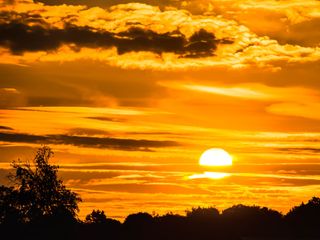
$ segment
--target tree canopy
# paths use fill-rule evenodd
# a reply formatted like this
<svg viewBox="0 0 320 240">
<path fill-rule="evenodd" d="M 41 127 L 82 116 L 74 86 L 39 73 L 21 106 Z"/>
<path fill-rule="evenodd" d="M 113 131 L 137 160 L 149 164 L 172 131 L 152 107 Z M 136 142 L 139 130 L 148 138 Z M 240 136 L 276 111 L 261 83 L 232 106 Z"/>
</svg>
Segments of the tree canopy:
<svg viewBox="0 0 320 240">
<path fill-rule="evenodd" d="M 85 221 L 86 223 L 91 224 L 103 224 L 107 222 L 107 218 L 103 210 L 102 211 L 100 210 L 93 210 L 91 213 L 86 216 Z"/>
<path fill-rule="evenodd" d="M 103 210 L 94 210 L 86 216 L 85 221 L 77 220 L 78 203 L 82 200 L 77 194 L 66 187 L 58 176 L 58 167 L 49 163 L 53 153 L 49 147 L 44 146 L 38 150 L 32 163 L 24 163 L 17 161 L 12 164 L 13 171 L 9 177 L 12 186 L 0 186 L 0 231 L 3 236 L 11 235 L 11 239 L 31 239 L 35 240 L 46 239 L 52 240 L 61 239 L 100 239 L 106 236 L 110 239 L 129 240 L 147 240 L 151 238 L 155 240 L 172 239 L 209 239 L 230 240 L 271 238 L 282 239 L 305 239 L 305 237 L 312 237 L 312 239 L 320 239 L 320 229 L 319 225 L 320 215 L 320 198 L 314 197 L 307 202 L 292 208 L 288 214 L 284 215 L 277 211 L 264 207 L 257 206 L 235 205 L 221 212 L 213 207 L 197 207 L 187 211 L 185 216 L 169 213 L 162 215 L 151 215 L 145 211 L 128 215 L 123 223 L 107 217 Z"/>
<path fill-rule="evenodd" d="M 14 173 L 9 175 L 9 179 L 12 180 L 13 186 L 8 187 L 4 186 L 0 186 L 0 219 L 1 223 L 15 220 L 15 221 L 23 223 L 33 222 L 50 217 L 62 217 L 72 219 L 76 219 L 78 208 L 78 203 L 82 200 L 76 193 L 66 188 L 61 179 L 58 178 L 58 166 L 52 165 L 49 164 L 49 160 L 53 155 L 52 151 L 48 146 L 44 146 L 38 149 L 32 164 L 29 163 L 13 162 Z"/>
</svg>

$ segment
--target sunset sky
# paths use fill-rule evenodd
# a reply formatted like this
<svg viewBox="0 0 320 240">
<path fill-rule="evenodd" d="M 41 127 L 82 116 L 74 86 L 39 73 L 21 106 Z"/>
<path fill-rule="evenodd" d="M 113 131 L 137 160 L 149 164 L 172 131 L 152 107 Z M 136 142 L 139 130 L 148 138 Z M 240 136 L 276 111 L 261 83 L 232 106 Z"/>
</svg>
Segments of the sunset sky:
<svg viewBox="0 0 320 240">
<path fill-rule="evenodd" d="M 93 209 L 103 209 L 109 217 L 123 219 L 127 214 L 140 211 L 163 213 L 170 211 L 180 213 L 195 206 L 214 206 L 221 210 L 238 203 L 263 205 L 285 213 L 294 205 L 320 194 L 320 0 L 186 0 L 142 0 L 134 2 L 126 0 L 0 0 L 0 183 L 5 183 L 11 162 L 18 159 L 31 161 L 37 148 L 44 144 L 49 145 L 55 153 L 52 163 L 60 166 L 59 173 L 65 183 L 82 197 L 79 216 L 83 217 Z M 232 155 L 234 165 L 222 167 L 198 166 L 201 153 L 210 148 L 223 148 Z M 212 177 L 211 172 L 228 173 L 219 178 Z"/>
</svg>

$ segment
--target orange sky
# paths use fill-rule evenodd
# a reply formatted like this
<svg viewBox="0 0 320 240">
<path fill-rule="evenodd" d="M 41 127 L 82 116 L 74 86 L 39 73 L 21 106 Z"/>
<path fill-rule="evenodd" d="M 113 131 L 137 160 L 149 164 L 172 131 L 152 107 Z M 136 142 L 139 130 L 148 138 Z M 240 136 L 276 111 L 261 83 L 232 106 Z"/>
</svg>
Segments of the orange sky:
<svg viewBox="0 0 320 240">
<path fill-rule="evenodd" d="M 164 213 L 170 211 L 182 213 L 186 209 L 195 206 L 215 206 L 222 209 L 237 203 L 264 205 L 285 212 L 292 206 L 308 199 L 320 191 L 320 123 L 320 30 L 320 2 L 315 0 L 263 0 L 259 1 L 211 0 L 176 1 L 172 0 L 143 0 L 135 2 L 124 0 L 38 0 L 1 0 L 0 7 L 0 180 L 4 183 L 10 162 L 16 159 L 31 160 L 36 148 L 44 144 L 51 146 L 55 153 L 53 163 L 59 164 L 61 176 L 69 187 L 80 193 L 83 199 L 80 214 L 81 218 L 94 208 L 105 210 L 108 216 L 120 218 L 137 211 Z M 234 162 L 232 167 L 200 167 L 197 163 L 202 152 L 212 147 L 225 149 L 233 156 Z M 212 179 L 203 172 L 226 172 L 231 174 L 221 179 Z"/>
</svg>

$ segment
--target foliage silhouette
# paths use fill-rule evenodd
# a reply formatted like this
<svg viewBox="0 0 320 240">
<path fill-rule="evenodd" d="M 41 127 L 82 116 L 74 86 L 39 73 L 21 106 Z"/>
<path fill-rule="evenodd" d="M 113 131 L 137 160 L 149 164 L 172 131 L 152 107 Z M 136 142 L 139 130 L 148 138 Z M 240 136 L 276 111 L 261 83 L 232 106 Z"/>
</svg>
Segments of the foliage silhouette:
<svg viewBox="0 0 320 240">
<path fill-rule="evenodd" d="M 107 217 L 103 210 L 94 210 L 86 216 L 84 222 L 77 219 L 78 204 L 81 200 L 78 195 L 65 187 L 57 175 L 59 167 L 48 164 L 52 153 L 51 148 L 43 147 L 38 150 L 33 165 L 13 162 L 14 173 L 10 177 L 14 186 L 0 186 L 0 236 L 10 236 L 10 239 L 30 239 L 34 240 L 41 239 L 60 239 L 76 240 L 99 239 L 134 240 L 196 240 L 229 240 L 252 239 L 309 239 L 320 239 L 320 198 L 314 197 L 307 202 L 293 208 L 285 215 L 266 207 L 254 206 L 236 205 L 226 209 L 221 213 L 214 207 L 199 207 L 187 210 L 185 216 L 171 213 L 160 216 L 141 212 L 129 215 L 123 223 Z"/>
<path fill-rule="evenodd" d="M 0 186 L 0 224 L 17 224 L 22 219 L 21 214 L 21 213 L 17 207 L 16 208 L 17 204 L 19 195 L 17 190 L 16 190 L 12 187 Z"/>
<path fill-rule="evenodd" d="M 219 217 L 219 212 L 216 208 L 210 207 L 208 208 L 199 207 L 195 208 L 192 208 L 191 212 L 190 210 L 188 210 L 186 211 L 186 215 L 188 218 L 202 221 L 205 220 L 213 220 Z"/>
<path fill-rule="evenodd" d="M 85 219 L 85 223 L 92 224 L 105 224 L 107 222 L 107 218 L 103 210 L 102 211 L 98 210 L 94 210 L 89 214 L 87 215 Z"/>
<path fill-rule="evenodd" d="M 150 239 L 153 233 L 154 221 L 153 217 L 149 214 L 144 212 L 128 215 L 124 222 L 124 226 L 125 236 L 126 238 L 137 239 Z"/>
<path fill-rule="evenodd" d="M 114 239 L 120 239 L 121 227 L 121 223 L 118 221 L 113 219 L 107 218 L 103 210 L 93 210 L 91 213 L 86 216 L 85 220 L 78 231 L 79 236 L 75 239 L 98 239 L 107 234 L 109 238 Z"/>
<path fill-rule="evenodd" d="M 269 209 L 265 207 L 253 206 L 247 206 L 240 204 L 227 209 L 222 212 L 222 217 L 224 226 L 232 226 L 233 230 L 237 235 L 244 236 L 263 236 L 282 235 L 281 228 L 282 230 L 282 214 L 274 210 Z"/>
<path fill-rule="evenodd" d="M 301 205 L 292 208 L 285 217 L 287 223 L 292 230 L 293 228 L 293 234 L 300 236 L 307 236 L 320 237 L 320 198 L 316 197 L 311 198 L 306 204 L 301 202 Z"/>
<path fill-rule="evenodd" d="M 16 217 L 16 222 L 24 223 L 48 220 L 53 221 L 53 219 L 60 221 L 61 219 L 74 221 L 77 215 L 78 207 L 78 203 L 82 200 L 77 194 L 66 188 L 63 184 L 62 180 L 58 179 L 57 173 L 58 171 L 58 166 L 50 165 L 49 160 L 53 153 L 49 147 L 44 146 L 38 150 L 34 159 L 34 166 L 28 163 L 14 162 L 12 166 L 15 172 L 9 176 L 15 186 L 9 187 L 1 186 L 0 191 L 1 214 L 0 218 L 2 223 L 8 221 L 13 211 Z"/>
</svg>

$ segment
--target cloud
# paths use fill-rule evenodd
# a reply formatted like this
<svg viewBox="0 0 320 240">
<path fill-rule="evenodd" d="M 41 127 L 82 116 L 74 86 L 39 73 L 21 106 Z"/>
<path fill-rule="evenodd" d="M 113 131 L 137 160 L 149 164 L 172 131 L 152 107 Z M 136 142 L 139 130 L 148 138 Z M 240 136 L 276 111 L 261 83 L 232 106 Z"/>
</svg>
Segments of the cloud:
<svg viewBox="0 0 320 240">
<path fill-rule="evenodd" d="M 312 154 L 316 154 L 320 153 L 320 148 L 310 147 L 291 147 L 287 148 L 277 148 L 275 149 L 283 152 L 293 153 L 295 154 L 308 153 L 314 155 Z"/>
<path fill-rule="evenodd" d="M 200 57 L 213 56 L 218 44 L 232 44 L 232 40 L 220 39 L 216 39 L 214 34 L 203 29 L 201 29 L 188 38 L 178 30 L 172 32 L 158 33 L 154 31 L 137 27 L 132 27 L 125 31 L 115 33 L 103 30 L 102 31 L 89 27 L 84 27 L 68 24 L 62 29 L 54 27 L 46 27 L 41 24 L 41 18 L 39 21 L 39 15 L 27 15 L 19 15 L 22 20 L 16 20 L 0 24 L 0 44 L 4 47 L 9 48 L 13 54 L 21 54 L 27 51 L 52 51 L 56 50 L 64 44 L 74 45 L 74 49 L 83 47 L 96 48 L 107 48 L 116 47 L 118 54 L 143 51 L 153 52 L 157 54 L 161 54 L 165 52 L 170 53 L 174 53 L 182 57 L 191 57 L 195 58 Z M 17 13 L 8 12 L 7 14 L 13 15 L 17 15 Z M 30 22 L 38 24 L 29 26 Z M 6 15 L 3 11 L 1 15 Z"/>
<path fill-rule="evenodd" d="M 6 108 L 15 106 L 19 105 L 23 105 L 25 102 L 25 98 L 17 89 L 13 88 L 9 88 L 5 87 L 7 88 L 0 88 L 0 108 Z"/>
<path fill-rule="evenodd" d="M 95 117 L 88 117 L 86 118 L 100 121 L 115 122 L 125 122 L 126 120 L 127 119 L 119 118 L 105 117 L 99 116 L 101 117 L 97 116 Z"/>
<path fill-rule="evenodd" d="M 307 118 L 311 119 L 320 120 L 319 109 L 320 111 L 320 104 L 317 102 L 311 102 L 297 101 L 295 102 L 286 102 L 273 104 L 269 106 L 266 110 L 271 113 L 280 115 L 289 116 L 293 116 Z"/>
<path fill-rule="evenodd" d="M 113 5 L 121 4 L 125 4 L 129 3 L 136 2 L 144 3 L 152 5 L 164 7 L 167 6 L 177 6 L 178 3 L 179 5 L 179 1 L 173 0 L 141 0 L 137 1 L 127 0 L 107 0 L 109 1 L 101 0 L 89 0 L 91 1 L 85 0 L 37 0 L 34 2 L 39 2 L 43 3 L 47 5 L 71 4 L 74 5 L 83 5 L 93 7 L 97 6 L 102 7 L 109 7 Z"/>
<path fill-rule="evenodd" d="M 124 68 L 157 69 L 178 69 L 222 66 L 230 68 L 241 68 L 253 65 L 278 70 L 283 62 L 311 62 L 319 60 L 320 56 L 319 47 L 302 47 L 297 45 L 281 44 L 267 36 L 259 36 L 244 25 L 240 24 L 231 17 L 212 13 L 200 15 L 181 9 L 171 8 L 162 8 L 140 3 L 132 3 L 116 5 L 106 9 L 99 7 L 90 7 L 75 5 L 56 5 L 50 6 L 28 1 L 8 7 L 4 6 L 0 10 L 2 15 L 1 26 L 2 37 L 0 43 L 3 47 L 0 51 L 2 63 L 19 64 L 27 65 L 34 62 L 75 61 L 86 59 L 104 62 L 110 65 Z M 236 5 L 245 9 L 246 7 Z"/>
<path fill-rule="evenodd" d="M 8 131 L 15 130 L 13 128 L 5 126 L 0 126 L 0 130 L 10 130 Z"/>
<path fill-rule="evenodd" d="M 170 147 L 179 145 L 177 142 L 171 141 L 141 140 L 143 139 L 127 139 L 104 137 L 88 137 L 82 136 L 60 135 L 35 135 L 20 133 L 12 133 L 0 132 L 0 138 L 2 142 L 28 143 L 41 144 L 55 144 L 72 145 L 80 147 L 96 148 L 105 149 L 112 149 L 128 151 L 152 151 L 152 148 Z"/>
<path fill-rule="evenodd" d="M 185 195 L 192 194 L 192 195 L 197 194 L 210 194 L 211 192 L 204 189 L 198 188 L 193 188 L 176 184 L 169 184 L 161 183 L 157 184 L 149 183 L 134 184 L 130 183 L 125 183 L 123 184 L 99 184 L 95 185 L 91 184 L 92 185 L 88 184 L 87 188 L 90 189 L 96 190 L 121 192 L 136 193 L 154 193 L 161 194 L 159 193 L 174 194 L 181 194 Z"/>
<path fill-rule="evenodd" d="M 98 129 L 86 128 L 71 128 L 73 129 L 69 129 L 68 132 L 70 135 L 83 136 L 89 136 L 98 135 L 102 136 L 104 135 L 108 135 L 110 134 L 106 131 Z"/>
</svg>

